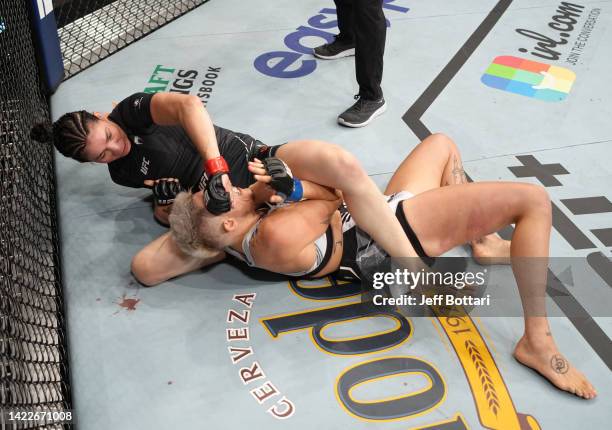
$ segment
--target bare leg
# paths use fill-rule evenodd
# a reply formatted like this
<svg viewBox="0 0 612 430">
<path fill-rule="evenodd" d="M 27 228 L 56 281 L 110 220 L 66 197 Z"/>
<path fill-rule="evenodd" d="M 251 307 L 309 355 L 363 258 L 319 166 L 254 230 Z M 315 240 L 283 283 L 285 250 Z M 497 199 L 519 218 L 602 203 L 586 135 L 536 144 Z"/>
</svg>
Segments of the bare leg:
<svg viewBox="0 0 612 430">
<path fill-rule="evenodd" d="M 409 241 L 406 237 L 395 215 L 389 208 L 383 195 L 355 158 L 349 153 L 336 145 L 320 141 L 310 140 L 288 142 L 277 151 L 277 156 L 287 163 L 296 177 L 341 190 L 346 204 L 352 216 L 360 227 L 365 231 L 393 257 L 413 257 L 417 256 Z"/>
<path fill-rule="evenodd" d="M 491 233 L 476 239 L 470 242 L 475 260 L 482 264 L 510 264 L 511 246 L 510 241 L 504 240 L 495 233 Z M 449 157 L 444 174 L 442 186 L 451 185 L 467 184 L 468 182 L 463 166 L 461 156 L 458 150 L 455 146 Z"/>
<path fill-rule="evenodd" d="M 587 399 L 594 398 L 596 391 L 583 374 L 573 367 L 561 354 L 552 337 L 546 315 L 545 302 L 549 241 L 551 226 L 551 206 L 546 192 L 542 187 L 515 183 L 473 183 L 441 188 L 427 191 L 403 202 L 403 208 L 410 223 L 427 253 L 433 256 L 439 255 L 451 248 L 491 233 L 511 223 L 516 224 L 511 247 L 513 269 L 523 305 L 525 321 L 525 333 L 517 345 L 514 355 L 519 362 L 536 370 L 559 388 Z"/>
<path fill-rule="evenodd" d="M 431 135 L 422 141 L 409 155 L 402 163 L 390 181 L 385 191 L 387 195 L 403 190 L 407 190 L 416 195 L 425 191 L 437 188 L 468 183 L 462 163 L 461 155 L 458 148 L 450 138 L 443 134 L 437 133 Z M 497 234 L 493 233 L 476 239 L 470 242 L 474 257 L 480 264 L 510 264 L 510 241 L 503 240 Z"/>
</svg>

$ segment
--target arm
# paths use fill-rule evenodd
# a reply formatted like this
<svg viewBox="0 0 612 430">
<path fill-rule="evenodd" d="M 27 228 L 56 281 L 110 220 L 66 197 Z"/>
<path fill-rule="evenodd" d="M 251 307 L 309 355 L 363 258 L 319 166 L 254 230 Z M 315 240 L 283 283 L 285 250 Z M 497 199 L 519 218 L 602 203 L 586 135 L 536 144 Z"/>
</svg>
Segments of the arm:
<svg viewBox="0 0 612 430">
<path fill-rule="evenodd" d="M 202 255 L 195 257 L 183 253 L 177 246 L 169 232 L 164 234 L 147 245 L 133 257 L 131 265 L 131 270 L 136 279 L 145 286 L 153 286 L 177 276 L 193 271 L 220 261 L 225 257 L 225 253 L 217 250 L 202 250 Z"/>
<path fill-rule="evenodd" d="M 276 195 L 276 191 L 260 178 L 263 178 L 259 175 L 257 181 L 249 187 L 253 193 L 253 198 L 254 202 L 257 207 L 261 206 L 267 203 L 275 204 L 283 201 L 281 197 Z M 333 189 L 308 181 L 301 181 L 304 190 L 303 199 L 314 200 L 323 200 L 334 201 L 339 198 L 339 194 L 334 193 Z M 160 218 L 156 214 L 156 218 L 161 222 Z"/>
<path fill-rule="evenodd" d="M 204 160 L 209 160 L 220 156 L 213 124 L 209 115 L 199 99 L 195 96 L 172 93 L 165 93 L 159 92 L 154 95 L 151 100 L 150 110 L 153 121 L 159 125 L 181 125 L 190 138 L 195 147 L 202 156 Z"/>
<path fill-rule="evenodd" d="M 152 189 L 154 206 L 154 217 L 157 221 L 165 226 L 169 226 L 169 216 L 171 212 L 173 203 L 177 195 L 181 192 L 186 190 L 181 185 L 179 179 L 175 178 L 163 178 L 155 180 L 145 180 L 144 185 Z"/>
<path fill-rule="evenodd" d="M 304 192 L 303 199 L 314 200 L 322 200 L 335 201 L 339 199 L 339 196 L 333 188 L 328 187 L 309 181 L 305 180 L 301 180 Z"/>
<path fill-rule="evenodd" d="M 198 97 L 169 93 L 157 93 L 151 98 L 150 111 L 154 123 L 161 125 L 181 125 L 204 160 L 204 168 L 208 176 L 208 180 L 204 191 L 206 206 L 211 213 L 218 214 L 228 211 L 232 205 L 230 196 L 231 182 L 228 175 L 229 167 L 224 159 L 220 154 L 213 124 L 207 112 Z"/>
<path fill-rule="evenodd" d="M 262 162 L 256 159 L 255 161 L 250 161 L 248 167 L 249 171 L 253 174 L 257 182 L 250 187 L 254 194 L 255 202 L 261 204 L 266 202 L 275 203 L 283 202 L 281 197 L 273 197 L 275 193 L 273 187 L 266 185 L 272 182 L 272 177 L 268 175 Z M 315 200 L 322 200 L 335 201 L 341 197 L 337 190 L 306 180 L 301 180 L 303 191 L 302 199 Z"/>
</svg>

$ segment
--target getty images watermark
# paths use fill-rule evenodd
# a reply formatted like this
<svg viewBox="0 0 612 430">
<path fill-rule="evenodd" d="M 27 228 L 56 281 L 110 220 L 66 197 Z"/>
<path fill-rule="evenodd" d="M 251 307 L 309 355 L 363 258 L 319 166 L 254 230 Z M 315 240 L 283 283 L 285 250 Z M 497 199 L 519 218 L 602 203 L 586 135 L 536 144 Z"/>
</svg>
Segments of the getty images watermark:
<svg viewBox="0 0 612 430">
<path fill-rule="evenodd" d="M 415 272 L 405 268 L 387 272 L 374 272 L 372 285 L 375 290 L 382 290 L 386 287 L 392 288 L 394 292 L 401 291 L 405 292 L 388 296 L 382 293 L 374 294 L 372 298 L 373 303 L 378 306 L 488 306 L 492 304 L 490 294 L 486 294 L 481 297 L 470 295 L 447 294 L 439 292 L 435 294 L 435 288 L 462 290 L 466 287 L 474 288 L 486 286 L 487 278 L 487 268 L 477 272 L 467 272 L 463 271 L 455 272 L 427 271 L 423 269 Z M 416 288 L 423 294 L 413 294 Z"/>
<path fill-rule="evenodd" d="M 607 265 L 596 265 L 586 257 L 531 257 L 513 258 L 505 264 L 494 264 L 482 265 L 467 257 L 439 257 L 427 267 L 417 259 L 387 259 L 371 267 L 362 268 L 364 287 L 363 301 L 382 308 L 393 308 L 408 315 L 417 316 L 429 315 L 433 312 L 440 315 L 449 315 L 459 309 L 473 316 L 490 317 L 520 317 L 524 315 L 524 305 L 528 304 L 532 316 L 562 316 L 582 318 L 595 317 L 612 317 L 612 260 L 607 259 Z"/>
</svg>

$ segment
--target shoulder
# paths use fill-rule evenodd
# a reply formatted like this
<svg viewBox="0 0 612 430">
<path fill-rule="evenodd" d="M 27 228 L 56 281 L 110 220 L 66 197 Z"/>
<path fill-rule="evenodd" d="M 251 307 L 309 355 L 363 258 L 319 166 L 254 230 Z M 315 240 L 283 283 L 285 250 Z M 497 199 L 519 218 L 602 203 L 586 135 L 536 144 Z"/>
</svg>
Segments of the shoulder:
<svg viewBox="0 0 612 430">
<path fill-rule="evenodd" d="M 148 93 L 138 92 L 127 97 L 117 104 L 109 116 L 112 120 L 118 120 L 130 126 L 143 127 L 148 127 L 154 124 L 151 114 L 151 101 L 154 95 Z"/>
<path fill-rule="evenodd" d="M 147 104 L 149 104 L 154 94 L 141 92 L 137 92 L 132 94 L 124 99 L 116 105 L 115 110 L 128 107 L 137 109 Z"/>
<path fill-rule="evenodd" d="M 292 216 L 294 211 L 290 210 L 290 206 L 285 206 L 273 211 L 263 218 L 259 224 L 256 236 L 257 247 L 263 249 L 267 254 L 283 260 L 290 258 L 293 250 L 303 250 L 304 244 L 299 233 L 299 227 L 296 223 L 296 218 Z"/>
</svg>

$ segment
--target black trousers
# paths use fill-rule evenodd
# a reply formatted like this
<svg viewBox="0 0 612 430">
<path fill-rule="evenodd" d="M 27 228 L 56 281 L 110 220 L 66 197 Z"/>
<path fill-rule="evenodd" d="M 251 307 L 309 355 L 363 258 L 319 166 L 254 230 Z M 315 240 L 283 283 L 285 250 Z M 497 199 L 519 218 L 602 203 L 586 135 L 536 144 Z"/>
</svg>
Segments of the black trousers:
<svg viewBox="0 0 612 430">
<path fill-rule="evenodd" d="M 386 35 L 386 22 L 382 7 L 382 0 L 334 0 L 337 9 L 338 25 L 340 32 L 338 38 L 343 41 L 355 43 L 355 60 L 356 76 L 360 89 L 359 95 L 363 98 L 373 100 L 377 100 L 383 97 L 381 85 L 383 70 L 383 59 Z"/>
</svg>

